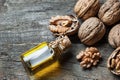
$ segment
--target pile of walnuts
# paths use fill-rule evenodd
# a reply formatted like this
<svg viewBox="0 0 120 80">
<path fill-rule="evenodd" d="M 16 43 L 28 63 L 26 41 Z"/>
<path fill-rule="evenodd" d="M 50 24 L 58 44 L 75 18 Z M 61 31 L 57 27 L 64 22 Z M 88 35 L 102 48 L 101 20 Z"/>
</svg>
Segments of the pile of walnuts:
<svg viewBox="0 0 120 80">
<path fill-rule="evenodd" d="M 60 15 L 52 17 L 50 20 L 49 30 L 55 35 L 58 36 L 63 35 L 70 36 L 76 34 L 74 33 L 78 33 L 78 36 L 81 42 L 86 45 L 89 46 L 95 45 L 96 43 L 102 39 L 106 32 L 106 30 L 110 25 L 110 27 L 113 26 L 113 27 L 110 32 L 108 38 L 109 43 L 113 48 L 117 48 L 110 56 L 108 60 L 108 66 L 107 66 L 113 74 L 120 75 L 120 52 L 118 51 L 119 53 L 119 54 L 115 52 L 120 48 L 117 47 L 120 47 L 120 24 L 117 22 L 120 22 L 120 4 L 119 0 L 108 0 L 102 5 L 100 5 L 100 1 L 98 0 L 78 0 L 74 7 L 74 11 L 76 14 L 76 16 L 70 15 L 60 16 Z M 80 59 L 80 65 L 85 68 L 89 68 L 92 66 L 97 65 L 101 56 L 97 48 L 93 47 L 89 47 L 91 48 L 88 48 L 84 51 L 82 51 L 76 56 L 79 61 Z M 84 21 L 81 25 L 79 22 L 78 18 L 83 20 Z"/>
</svg>

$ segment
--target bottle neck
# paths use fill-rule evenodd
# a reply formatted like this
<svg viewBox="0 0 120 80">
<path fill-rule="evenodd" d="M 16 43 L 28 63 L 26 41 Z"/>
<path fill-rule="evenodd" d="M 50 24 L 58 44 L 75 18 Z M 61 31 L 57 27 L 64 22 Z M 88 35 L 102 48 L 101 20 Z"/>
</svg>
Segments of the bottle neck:
<svg viewBox="0 0 120 80">
<path fill-rule="evenodd" d="M 71 42 L 67 36 L 59 36 L 55 41 L 51 41 L 49 44 L 50 47 L 54 49 L 58 49 L 58 50 L 60 53 L 61 54 L 65 52 L 71 45 Z"/>
</svg>

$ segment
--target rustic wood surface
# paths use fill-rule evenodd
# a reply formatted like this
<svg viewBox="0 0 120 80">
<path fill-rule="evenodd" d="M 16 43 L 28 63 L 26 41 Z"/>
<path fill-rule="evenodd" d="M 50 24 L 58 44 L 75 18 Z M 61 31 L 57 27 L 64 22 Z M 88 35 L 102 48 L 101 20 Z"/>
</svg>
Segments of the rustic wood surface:
<svg viewBox="0 0 120 80">
<path fill-rule="evenodd" d="M 54 40 L 55 38 L 52 34 L 48 29 L 49 20 L 51 16 L 60 15 L 70 14 L 74 14 L 73 11 L 73 7 L 75 4 L 77 0 L 0 0 L 0 80 L 29 80 L 27 75 L 20 61 L 19 56 L 20 54 L 33 47 L 39 43 L 43 41 L 49 41 L 47 42 Z M 72 47 L 69 52 L 64 55 L 63 58 L 63 62 L 61 68 L 60 66 L 61 73 L 58 75 L 53 76 L 56 72 L 52 71 L 54 72 L 52 77 L 47 77 L 43 80 L 120 80 L 120 77 L 116 76 L 109 72 L 109 71 L 106 66 L 106 63 L 107 59 L 111 53 L 114 49 L 108 44 L 107 37 L 107 33 L 104 38 L 99 42 L 95 45 L 100 51 L 103 57 L 101 61 L 97 67 L 93 67 L 92 69 L 88 70 L 83 70 L 80 66 L 75 57 L 79 52 L 79 51 L 84 49 L 88 46 L 83 45 L 79 40 L 76 33 L 76 35 L 71 37 L 70 38 L 73 44 Z M 101 3 L 105 2 L 103 1 L 105 0 L 101 0 Z"/>
</svg>

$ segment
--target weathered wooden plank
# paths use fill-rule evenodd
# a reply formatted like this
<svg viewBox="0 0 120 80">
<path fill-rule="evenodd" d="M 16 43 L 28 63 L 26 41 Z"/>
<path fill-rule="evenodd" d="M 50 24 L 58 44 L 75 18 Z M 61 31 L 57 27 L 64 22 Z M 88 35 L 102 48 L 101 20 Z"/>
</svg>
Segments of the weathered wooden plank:
<svg viewBox="0 0 120 80">
<path fill-rule="evenodd" d="M 28 80 L 27 74 L 26 73 L 20 61 L 19 56 L 20 54 L 33 47 L 39 43 L 43 41 L 49 41 L 47 42 L 54 40 L 55 38 L 49 30 L 48 31 L 49 20 L 51 16 L 60 15 L 70 14 L 74 14 L 75 15 L 73 12 L 73 8 L 77 0 L 0 0 L 0 80 Z M 90 70 L 84 70 L 80 67 L 78 62 L 75 57 L 79 52 L 79 51 L 83 50 L 88 46 L 82 45 L 77 36 L 75 33 L 74 37 L 70 37 L 71 40 L 73 44 L 72 48 L 67 53 L 62 56 L 60 71 L 61 73 L 58 75 L 53 74 L 56 73 L 55 71 L 51 72 L 51 76 L 45 78 L 44 76 L 43 80 L 119 80 L 120 78 L 120 77 L 115 76 L 109 72 L 106 66 L 106 63 L 107 59 L 111 53 L 114 49 L 108 44 L 107 39 L 108 34 L 106 34 L 104 38 L 97 44 L 95 45 L 100 51 L 102 55 L 102 60 L 98 65 L 97 67 L 94 67 Z M 101 3 L 105 2 L 105 0 L 100 0 Z"/>
<path fill-rule="evenodd" d="M 17 80 L 15 79 L 19 80 L 23 80 L 21 79 L 26 80 L 28 80 L 27 75 L 24 70 L 20 62 L 16 62 L 8 61 L 6 64 L 6 61 L 0 61 L 1 65 L 0 64 L 0 69 L 3 69 L 1 70 L 0 70 L 1 76 L 0 74 L 0 79 L 15 80 L 13 79 Z M 61 68 L 60 66 L 59 69 L 60 70 L 56 70 L 52 69 L 54 70 L 48 73 L 51 73 L 41 79 L 46 80 L 46 79 L 49 80 L 56 80 L 57 77 L 59 79 L 57 80 L 66 79 L 64 80 L 69 79 L 73 80 L 73 79 L 77 80 L 78 78 L 71 73 L 71 72 Z M 58 73 L 54 71 L 61 71 L 57 74 L 55 73 Z M 83 78 L 84 79 L 86 78 L 82 77 L 81 80 Z M 60 78 L 61 77 L 63 78 Z"/>
<path fill-rule="evenodd" d="M 0 47 L 0 56 L 1 54 L 0 59 L 4 60 L 11 59 L 14 61 L 21 61 L 19 59 L 19 55 L 24 52 L 38 44 L 40 43 L 27 43 L 29 44 L 25 43 L 23 44 L 4 44 L 0 45 L 3 47 Z M 79 43 L 80 44 L 72 44 L 72 46 L 70 50 L 68 51 L 69 52 L 63 55 L 63 61 L 65 57 L 66 60 L 67 57 L 71 59 L 67 59 L 68 61 L 69 62 L 74 63 L 78 63 L 76 59 L 76 56 L 80 51 L 85 49 L 87 47 L 85 46 L 84 45 Z M 101 45 L 105 47 L 103 48 L 100 47 L 102 46 L 97 46 L 97 47 L 100 51 L 103 59 L 102 60 L 100 64 L 100 65 L 105 67 L 106 65 L 106 63 L 107 59 L 112 52 L 113 50 L 109 44 L 105 43 L 107 44 L 103 44 Z"/>
<path fill-rule="evenodd" d="M 20 61 L 19 63 L 17 62 L 13 62 L 10 60 L 6 60 L 8 61 L 0 61 L 0 72 L 1 76 L 0 74 L 0 80 L 28 80 L 27 76 L 24 69 L 23 70 L 23 66 L 22 68 Z"/>
<path fill-rule="evenodd" d="M 72 64 L 72 65 L 68 63 L 69 64 L 69 66 L 67 65 L 67 66 L 64 66 L 64 68 L 66 68 L 68 71 L 72 72 L 72 73 L 74 76 L 78 76 L 78 77 L 85 77 L 86 78 L 94 79 L 94 80 L 119 80 L 120 77 L 114 76 L 113 74 L 111 74 L 111 72 L 109 72 L 109 70 L 107 68 L 104 68 L 104 67 L 99 67 L 99 66 L 95 68 L 92 68 L 91 70 L 83 70 L 81 67 L 80 68 L 78 64 Z M 67 64 L 67 63 L 66 63 Z M 71 66 L 70 65 L 71 65 Z"/>
<path fill-rule="evenodd" d="M 57 78 L 59 80 L 63 79 L 65 80 L 69 80 L 69 79 L 73 80 L 77 80 L 81 79 L 86 80 L 84 79 L 99 80 L 107 80 L 105 79 L 114 80 L 119 80 L 120 77 L 115 76 L 110 73 L 107 69 L 108 68 L 101 67 L 97 66 L 99 67 L 92 68 L 91 70 L 83 70 L 80 66 L 79 68 L 79 64 L 74 64 L 66 62 L 65 64 L 61 64 L 63 65 L 58 69 L 60 70 L 59 74 L 56 75 L 55 73 L 58 73 L 53 71 L 55 70 L 51 71 L 51 72 L 48 76 L 44 77 L 43 76 L 43 80 L 45 79 L 46 80 L 46 79 L 55 80 Z M 6 61 L 0 61 L 3 64 L 0 67 L 3 70 L 1 71 L 0 71 L 2 75 L 0 77 L 1 79 L 5 78 L 9 80 L 9 79 L 11 80 L 11 78 L 16 76 L 16 79 L 20 79 L 20 80 L 22 79 L 27 80 L 27 78 L 25 77 L 27 77 L 25 72 L 20 62 L 14 62 L 8 61 L 6 64 Z M 19 76 L 23 76 L 22 78 Z M 7 65 L 7 69 L 6 67 Z"/>
<path fill-rule="evenodd" d="M 76 59 L 75 57 L 79 52 L 81 50 L 85 49 L 85 46 L 82 44 L 73 44 L 73 46 L 69 52 L 63 55 L 62 62 L 62 66 L 63 68 L 62 69 L 64 74 L 64 69 L 70 71 L 69 73 L 70 73 L 75 76 L 78 76 L 78 78 L 81 77 L 89 78 L 93 79 L 96 78 L 96 74 L 97 75 L 101 76 L 103 74 L 101 74 L 102 72 L 100 71 L 105 71 L 104 75 L 106 73 L 107 75 L 106 76 L 111 80 L 113 79 L 111 78 L 115 78 L 111 75 L 111 77 L 109 77 L 110 74 L 106 67 L 106 61 L 108 57 L 112 50 L 111 51 L 109 50 L 110 51 L 106 50 L 110 48 L 111 47 L 107 44 L 104 45 L 105 49 L 100 49 L 101 52 L 104 56 L 103 57 L 104 60 L 98 65 L 102 67 L 93 67 L 92 70 L 89 71 L 89 70 L 86 72 L 86 69 L 85 71 L 80 68 L 79 64 Z M 23 71 L 24 69 L 17 66 L 22 66 L 19 61 L 20 61 L 19 56 L 21 53 L 36 45 L 37 43 L 33 44 L 16 44 L 10 45 L 12 44 L 5 45 L 1 45 L 4 47 L 0 48 L 1 51 L 4 51 L 0 53 L 1 57 L 0 55 L 0 61 L 7 62 L 5 61 L 10 61 L 5 64 L 5 62 L 3 65 L 3 62 L 1 67 L 3 68 L 3 71 L 6 67 L 8 70 L 10 66 L 14 72 L 15 71 L 16 74 L 16 70 L 17 69 L 19 71 Z M 102 78 L 103 77 L 99 77 L 100 80 L 101 78 L 104 79 L 104 77 Z M 92 74 L 89 74 L 89 75 L 85 73 L 91 73 Z M 97 73 L 98 74 L 94 73 L 95 70 Z M 107 55 L 104 55 L 105 53 Z M 90 72 L 92 72 L 93 70 L 93 73 Z M 87 75 L 83 75 L 84 74 L 85 74 Z M 89 76 L 88 77 L 87 77 L 85 76 Z M 15 67 L 13 68 L 11 67 Z M 15 68 L 16 68 L 15 70 L 14 68 Z M 17 64 L 14 64 L 15 63 Z M 20 65 L 17 65 L 18 64 Z M 77 71 L 79 72 L 76 72 Z"/>
</svg>

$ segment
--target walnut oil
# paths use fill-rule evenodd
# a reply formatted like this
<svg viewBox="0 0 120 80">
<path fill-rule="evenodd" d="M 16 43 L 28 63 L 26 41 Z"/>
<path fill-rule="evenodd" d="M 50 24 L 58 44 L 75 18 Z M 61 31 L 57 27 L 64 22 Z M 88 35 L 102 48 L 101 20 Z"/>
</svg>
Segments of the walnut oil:
<svg viewBox="0 0 120 80">
<path fill-rule="evenodd" d="M 61 36 L 56 39 L 56 40 L 49 43 L 47 42 L 43 42 L 38 45 L 35 47 L 27 51 L 20 56 L 21 60 L 21 63 L 22 61 L 24 67 L 30 78 L 30 80 L 39 80 L 43 78 L 43 77 L 47 77 L 47 75 L 48 75 L 53 71 L 58 70 L 59 66 L 60 68 L 59 60 L 60 56 L 71 44 L 71 43 L 68 37 L 66 36 Z M 57 74 L 56 72 L 55 74 Z"/>
</svg>

